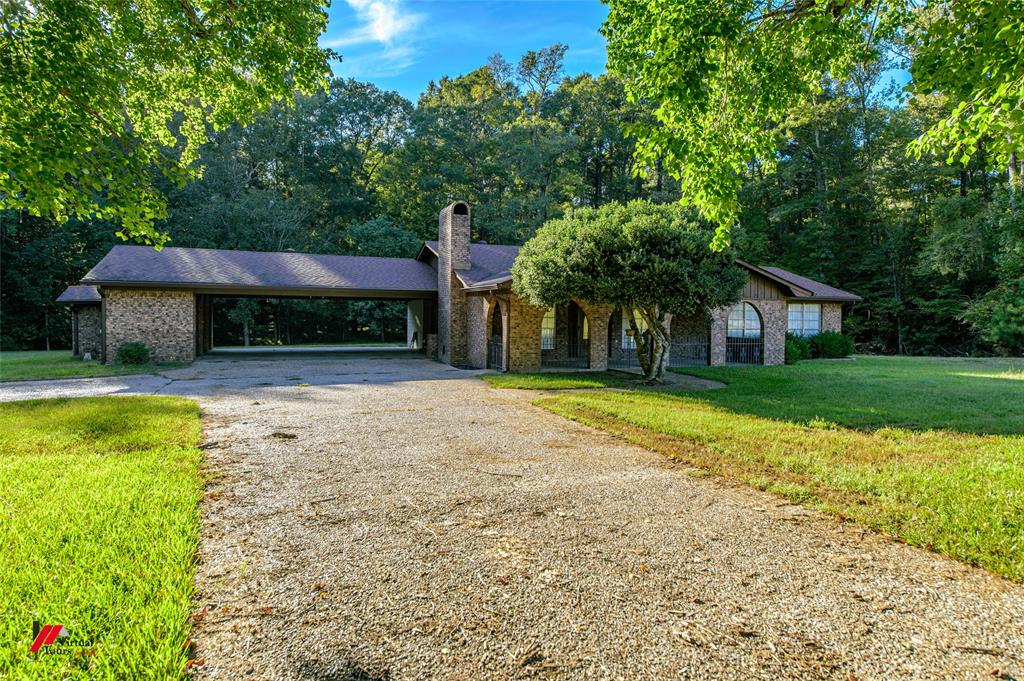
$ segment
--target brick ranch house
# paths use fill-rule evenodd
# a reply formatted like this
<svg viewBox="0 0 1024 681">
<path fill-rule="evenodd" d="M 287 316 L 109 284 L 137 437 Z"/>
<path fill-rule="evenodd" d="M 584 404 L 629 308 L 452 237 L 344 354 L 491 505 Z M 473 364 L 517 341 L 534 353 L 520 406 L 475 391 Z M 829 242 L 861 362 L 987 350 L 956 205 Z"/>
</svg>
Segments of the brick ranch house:
<svg viewBox="0 0 1024 681">
<path fill-rule="evenodd" d="M 154 249 L 140 246 L 116 246 L 75 286 L 70 286 L 57 300 L 73 307 L 73 352 L 112 361 L 120 344 L 137 340 L 150 348 L 154 361 L 190 361 L 212 349 L 213 297 L 311 297 L 407 300 L 407 337 L 409 346 L 452 365 L 522 372 L 551 368 L 601 369 L 637 365 L 635 345 L 621 311 L 598 301 L 574 301 L 548 309 L 533 307 L 511 291 L 511 268 L 520 248 L 516 246 L 470 243 L 470 206 L 456 201 L 440 212 L 438 240 L 425 242 L 415 258 L 389 258 L 177 248 Z M 737 363 L 774 365 L 783 363 L 786 331 L 809 336 L 824 330 L 841 331 L 843 305 L 860 299 L 855 295 L 777 268 L 758 266 L 737 260 L 735 264 L 748 272 L 748 280 L 737 303 L 696 316 L 670 318 L 670 366 Z"/>
</svg>

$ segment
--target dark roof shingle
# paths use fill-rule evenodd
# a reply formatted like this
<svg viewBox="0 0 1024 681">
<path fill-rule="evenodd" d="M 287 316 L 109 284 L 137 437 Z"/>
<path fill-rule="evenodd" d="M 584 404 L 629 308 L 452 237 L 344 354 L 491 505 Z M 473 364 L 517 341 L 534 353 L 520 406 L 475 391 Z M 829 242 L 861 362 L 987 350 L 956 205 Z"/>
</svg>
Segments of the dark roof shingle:
<svg viewBox="0 0 1024 681">
<path fill-rule="evenodd" d="M 71 285 L 64 290 L 58 297 L 55 302 L 66 304 L 93 303 L 99 303 L 102 299 L 96 286 L 88 285 Z"/>
<path fill-rule="evenodd" d="M 482 243 L 472 243 L 470 247 L 470 255 L 471 269 L 455 272 L 465 286 L 470 287 L 503 283 L 511 280 L 511 267 L 520 250 L 520 246 L 510 245 L 498 245 Z M 437 255 L 438 249 L 438 241 L 426 241 L 425 246 Z"/>
<path fill-rule="evenodd" d="M 120 245 L 115 247 L 81 280 L 86 283 L 106 285 L 120 284 L 226 288 L 277 289 L 352 289 L 366 291 L 436 291 L 436 274 L 429 265 L 411 258 L 392 258 L 357 256 L 322 255 L 291 252 L 262 252 L 168 247 L 158 251 L 150 247 Z"/>
<path fill-rule="evenodd" d="M 858 301 L 862 299 L 860 296 L 793 273 L 778 267 L 761 266 L 762 269 L 796 286 L 810 291 L 815 299 L 826 299 L 832 301 Z"/>
</svg>

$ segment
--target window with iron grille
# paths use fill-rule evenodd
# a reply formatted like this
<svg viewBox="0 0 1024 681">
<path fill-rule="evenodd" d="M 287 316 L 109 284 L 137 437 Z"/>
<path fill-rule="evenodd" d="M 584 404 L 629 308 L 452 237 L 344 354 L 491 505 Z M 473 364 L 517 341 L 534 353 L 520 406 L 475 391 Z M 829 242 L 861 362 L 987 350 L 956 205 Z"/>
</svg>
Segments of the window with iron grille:
<svg viewBox="0 0 1024 681">
<path fill-rule="evenodd" d="M 550 350 L 554 349 L 555 331 L 555 310 L 553 306 L 545 314 L 542 320 L 541 329 L 541 350 Z"/>
<path fill-rule="evenodd" d="M 750 304 L 744 302 L 733 307 L 730 311 L 728 319 L 728 328 L 727 333 L 728 337 L 737 338 L 760 338 L 762 331 L 760 318 L 755 308 Z"/>
<path fill-rule="evenodd" d="M 788 306 L 788 332 L 805 337 L 817 335 L 821 329 L 821 304 L 791 303 Z"/>
</svg>

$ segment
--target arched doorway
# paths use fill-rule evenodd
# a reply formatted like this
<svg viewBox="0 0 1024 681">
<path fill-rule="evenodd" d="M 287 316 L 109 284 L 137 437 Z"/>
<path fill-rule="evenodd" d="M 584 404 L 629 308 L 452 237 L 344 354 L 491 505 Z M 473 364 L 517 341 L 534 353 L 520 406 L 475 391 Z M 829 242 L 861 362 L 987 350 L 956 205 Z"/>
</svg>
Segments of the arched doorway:
<svg viewBox="0 0 1024 681">
<path fill-rule="evenodd" d="M 490 311 L 490 320 L 488 326 L 487 353 L 487 368 L 502 371 L 506 370 L 504 359 L 503 327 L 504 328 L 501 303 L 496 300 Z"/>
<path fill-rule="evenodd" d="M 540 339 L 542 368 L 589 368 L 590 358 L 590 345 L 589 322 L 586 315 L 580 306 L 571 300 L 568 304 L 554 306 L 546 311 L 541 324 Z"/>
<path fill-rule="evenodd" d="M 763 322 L 760 314 L 754 306 L 747 302 L 741 302 L 733 307 L 729 313 L 727 325 L 726 352 L 726 362 L 732 364 L 763 364 Z"/>
</svg>

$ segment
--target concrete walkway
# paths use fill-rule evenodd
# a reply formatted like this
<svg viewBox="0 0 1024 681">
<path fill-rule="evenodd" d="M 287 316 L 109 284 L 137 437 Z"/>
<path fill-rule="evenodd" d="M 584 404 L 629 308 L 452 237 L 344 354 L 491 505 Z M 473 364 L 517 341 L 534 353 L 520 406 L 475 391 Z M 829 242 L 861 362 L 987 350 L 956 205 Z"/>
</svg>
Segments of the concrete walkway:
<svg viewBox="0 0 1024 681">
<path fill-rule="evenodd" d="M 210 483 L 204 500 L 195 631 L 199 678 L 349 679 L 668 678 L 823 678 L 846 679 L 1018 678 L 1024 674 L 1024 587 L 747 489 L 689 475 L 661 457 L 531 406 L 529 392 L 493 390 L 471 373 L 421 359 L 373 356 L 348 359 L 208 360 L 154 377 L 131 377 L 0 385 L 0 399 L 61 394 L 156 392 L 196 397 L 203 407 Z"/>
</svg>

